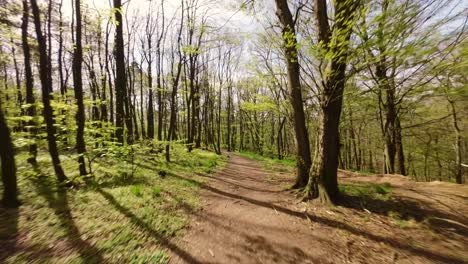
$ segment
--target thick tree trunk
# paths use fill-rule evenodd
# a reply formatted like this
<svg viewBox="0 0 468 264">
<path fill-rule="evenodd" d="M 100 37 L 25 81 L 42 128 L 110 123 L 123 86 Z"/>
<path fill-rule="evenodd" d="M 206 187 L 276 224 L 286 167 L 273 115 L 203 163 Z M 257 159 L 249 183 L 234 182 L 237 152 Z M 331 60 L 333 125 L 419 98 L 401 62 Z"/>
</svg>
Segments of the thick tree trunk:
<svg viewBox="0 0 468 264">
<path fill-rule="evenodd" d="M 118 141 L 122 144 L 124 143 L 124 123 L 125 115 L 124 108 L 125 100 L 127 99 L 125 95 L 127 87 L 126 83 L 125 60 L 124 48 L 123 33 L 123 27 L 122 10 L 121 0 L 114 0 L 115 18 L 116 27 L 115 32 L 115 41 L 114 52 L 116 67 L 115 89 L 116 105 L 116 113 L 115 117 L 116 135 Z"/>
<path fill-rule="evenodd" d="M 306 186 L 308 181 L 310 165 L 311 165 L 310 146 L 307 129 L 305 123 L 305 116 L 304 112 L 300 80 L 300 70 L 297 53 L 297 42 L 294 23 L 292 15 L 288 6 L 287 0 L 276 0 L 277 14 L 283 27 L 282 32 L 283 37 L 286 61 L 287 61 L 288 83 L 289 93 L 291 104 L 293 108 L 294 126 L 295 133 L 297 144 L 297 151 L 296 156 L 297 164 L 296 181 L 293 188 L 302 188 Z"/>
<path fill-rule="evenodd" d="M 2 203 L 7 207 L 16 207 L 20 204 L 17 198 L 17 186 L 16 167 L 14 155 L 14 149 L 10 132 L 5 119 L 1 105 L 2 103 L 0 100 L 0 150 L 1 170 L 1 174 L 3 186 L 3 192 Z"/>
<path fill-rule="evenodd" d="M 54 122 L 53 110 L 50 103 L 50 91 L 52 91 L 52 79 L 48 77 L 51 70 L 50 59 L 47 54 L 47 48 L 46 41 L 42 33 L 40 17 L 40 11 L 36 0 L 31 0 L 32 11 L 34 17 L 34 21 L 39 48 L 40 62 L 39 61 L 40 69 L 40 75 L 42 91 L 43 113 L 46 124 L 48 146 L 52 161 L 55 173 L 59 182 L 64 182 L 67 178 L 62 168 L 57 147 Z"/>
<path fill-rule="evenodd" d="M 345 72 L 347 63 L 348 51 L 350 37 L 354 23 L 354 15 L 357 3 L 353 1 L 345 0 L 338 0 L 334 2 L 335 6 L 335 23 L 333 32 L 330 32 L 327 15 L 326 0 L 316 0 L 316 17 L 319 29 L 319 40 L 331 57 L 329 68 L 326 75 L 325 86 L 322 88 L 320 100 L 319 136 L 313 164 L 310 171 L 309 181 L 306 190 L 306 196 L 313 198 L 318 198 L 321 203 L 329 204 L 334 202 L 339 194 L 337 178 L 337 174 L 339 153 L 339 125 L 342 107 L 343 93 L 346 81 Z M 330 42 L 331 33 L 335 37 L 341 41 L 337 43 Z"/>
</svg>

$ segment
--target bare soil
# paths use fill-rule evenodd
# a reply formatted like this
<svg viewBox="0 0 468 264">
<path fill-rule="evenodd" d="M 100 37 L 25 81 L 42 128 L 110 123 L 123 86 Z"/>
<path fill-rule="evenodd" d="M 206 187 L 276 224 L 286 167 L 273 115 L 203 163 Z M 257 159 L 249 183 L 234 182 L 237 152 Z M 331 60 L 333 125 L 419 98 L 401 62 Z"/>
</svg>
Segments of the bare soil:
<svg viewBox="0 0 468 264">
<path fill-rule="evenodd" d="M 262 170 L 259 163 L 230 153 L 229 161 L 227 166 L 208 181 L 202 188 L 203 209 L 193 213 L 194 217 L 189 230 L 185 236 L 177 242 L 179 246 L 177 251 L 171 250 L 172 258 L 170 263 L 452 263 L 468 263 L 468 187 L 447 183 L 418 183 L 397 175 L 375 175 L 365 176 L 340 170 L 340 183 L 390 183 L 392 190 L 391 198 L 387 200 L 367 199 L 360 197 L 345 197 L 341 205 L 333 207 L 326 207 L 313 202 L 301 203 L 294 193 L 284 191 L 284 186 L 293 182 L 292 173 L 281 173 Z"/>
</svg>

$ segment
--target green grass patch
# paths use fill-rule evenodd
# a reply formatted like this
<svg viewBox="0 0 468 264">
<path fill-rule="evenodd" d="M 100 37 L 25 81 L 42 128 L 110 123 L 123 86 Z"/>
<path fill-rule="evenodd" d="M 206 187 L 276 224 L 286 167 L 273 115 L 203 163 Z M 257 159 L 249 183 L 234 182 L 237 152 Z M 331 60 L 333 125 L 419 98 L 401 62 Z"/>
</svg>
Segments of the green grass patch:
<svg viewBox="0 0 468 264">
<path fill-rule="evenodd" d="M 348 195 L 362 198 L 371 199 L 388 200 L 391 195 L 391 185 L 388 183 L 384 183 L 382 184 L 340 184 L 339 187 L 340 192 Z"/>
<path fill-rule="evenodd" d="M 296 161 L 293 159 L 288 158 L 280 159 L 262 156 L 262 155 L 252 152 L 239 152 L 239 155 L 243 157 L 258 161 L 262 164 L 263 169 L 278 172 L 288 172 L 293 171 L 296 165 Z"/>
<path fill-rule="evenodd" d="M 174 144 L 171 153 L 171 163 L 165 162 L 164 153 L 151 152 L 148 147 L 141 146 L 133 148 L 132 154 L 124 159 L 117 156 L 105 155 L 92 163 L 93 175 L 84 179 L 79 178 L 76 156 L 70 155 L 62 155 L 62 164 L 68 177 L 76 182 L 74 188 L 63 188 L 56 183 L 48 155 L 42 151 L 39 157 L 39 171 L 34 171 L 26 161 L 26 155 L 20 153 L 17 157 L 20 198 L 23 204 L 18 210 L 5 210 L 0 208 L 0 241 L 2 246 L 8 241 L 8 237 L 16 232 L 21 238 L 21 245 L 6 258 L 5 263 L 168 263 L 169 257 L 162 244 L 181 233 L 189 223 L 191 211 L 196 210 L 200 207 L 198 192 L 206 178 L 198 175 L 219 170 L 225 163 L 224 157 L 198 149 L 188 153 L 183 146 Z"/>
</svg>

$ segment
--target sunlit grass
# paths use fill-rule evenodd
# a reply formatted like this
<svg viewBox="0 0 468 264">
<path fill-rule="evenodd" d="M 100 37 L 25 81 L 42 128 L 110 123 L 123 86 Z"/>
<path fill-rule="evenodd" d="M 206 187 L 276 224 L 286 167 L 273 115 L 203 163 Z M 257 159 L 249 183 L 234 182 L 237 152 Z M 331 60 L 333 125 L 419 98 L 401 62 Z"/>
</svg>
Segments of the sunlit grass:
<svg viewBox="0 0 468 264">
<path fill-rule="evenodd" d="M 182 232 L 189 222 L 191 212 L 201 207 L 197 192 L 206 178 L 196 175 L 213 172 L 224 165 L 225 161 L 223 157 L 206 151 L 194 150 L 189 154 L 183 146 L 175 145 L 172 151 L 172 163 L 165 163 L 164 153 L 151 153 L 145 148 L 136 149 L 133 158 L 124 160 L 106 156 L 93 162 L 93 176 L 80 179 L 77 174 L 77 162 L 73 159 L 62 158 L 62 164 L 70 178 L 75 180 L 75 188 L 63 188 L 56 183 L 48 157 L 44 152 L 39 158 L 39 170 L 35 171 L 25 162 L 25 155 L 18 155 L 20 198 L 23 204 L 18 211 L 0 211 L 0 240 L 18 230 L 18 245 L 6 260 L 6 263 L 99 263 L 105 261 L 115 263 L 167 263 L 170 258 L 162 245 Z M 18 220 L 15 224 L 15 214 Z"/>
</svg>

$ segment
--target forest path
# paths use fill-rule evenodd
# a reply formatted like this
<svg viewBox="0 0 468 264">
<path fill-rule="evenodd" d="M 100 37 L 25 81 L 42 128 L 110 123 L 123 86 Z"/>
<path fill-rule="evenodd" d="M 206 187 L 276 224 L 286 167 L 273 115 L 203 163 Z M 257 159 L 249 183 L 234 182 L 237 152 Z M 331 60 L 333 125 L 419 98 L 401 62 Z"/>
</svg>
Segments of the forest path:
<svg viewBox="0 0 468 264">
<path fill-rule="evenodd" d="M 203 209 L 195 212 L 190 228 L 186 235 L 176 243 L 180 246 L 176 252 L 172 251 L 171 263 L 468 263 L 468 221 L 466 217 L 468 210 L 468 186 L 457 186 L 450 184 L 415 183 L 402 176 L 374 175 L 362 176 L 340 171 L 340 183 L 378 183 L 391 181 L 392 189 L 392 198 L 388 200 L 375 200 L 334 207 L 325 207 L 312 203 L 299 203 L 293 194 L 283 191 L 285 183 L 291 184 L 293 179 L 291 174 L 280 174 L 263 170 L 258 162 L 229 153 L 228 165 L 202 186 L 201 197 L 203 204 Z"/>
<path fill-rule="evenodd" d="M 195 216 L 188 234 L 183 238 L 182 247 L 194 258 L 184 259 L 176 255 L 170 263 L 192 263 L 196 261 L 200 263 L 314 263 L 318 260 L 330 254 L 327 249 L 319 249 L 320 241 L 326 237 L 318 237 L 304 218 L 300 217 L 302 213 L 286 208 L 287 204 L 294 204 L 295 202 L 292 196 L 282 191 L 280 186 L 266 180 L 269 173 L 261 169 L 257 162 L 230 153 L 227 166 L 215 175 L 204 188 L 201 195 L 204 202 L 203 209 Z"/>
</svg>

